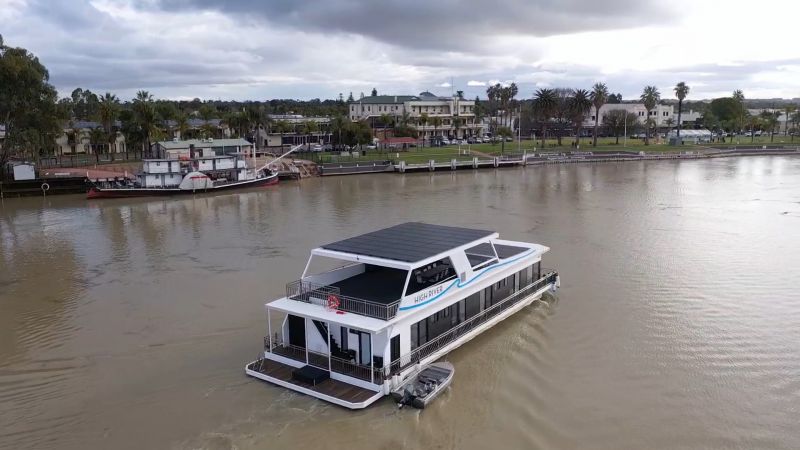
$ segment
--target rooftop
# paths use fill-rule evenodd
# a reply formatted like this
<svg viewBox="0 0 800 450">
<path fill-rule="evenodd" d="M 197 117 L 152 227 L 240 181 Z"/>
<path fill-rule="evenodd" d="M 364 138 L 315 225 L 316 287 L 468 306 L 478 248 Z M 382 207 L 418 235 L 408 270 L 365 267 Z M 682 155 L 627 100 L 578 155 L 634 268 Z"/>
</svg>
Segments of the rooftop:
<svg viewBox="0 0 800 450">
<path fill-rule="evenodd" d="M 329 244 L 320 247 L 327 250 L 404 262 L 417 262 L 455 248 L 494 235 L 493 231 L 428 224 L 419 222 L 408 222 Z"/>
<path fill-rule="evenodd" d="M 239 146 L 253 146 L 250 142 L 240 138 L 234 139 L 225 139 L 203 140 L 197 139 L 173 141 L 160 141 L 156 143 L 166 149 L 180 149 L 189 148 L 190 144 L 198 148 L 228 147 Z"/>
<path fill-rule="evenodd" d="M 416 96 L 404 95 L 381 95 L 377 96 L 366 96 L 358 100 L 351 102 L 351 104 L 355 103 L 364 104 L 384 104 L 403 103 L 407 101 L 420 100 L 420 98 Z"/>
</svg>

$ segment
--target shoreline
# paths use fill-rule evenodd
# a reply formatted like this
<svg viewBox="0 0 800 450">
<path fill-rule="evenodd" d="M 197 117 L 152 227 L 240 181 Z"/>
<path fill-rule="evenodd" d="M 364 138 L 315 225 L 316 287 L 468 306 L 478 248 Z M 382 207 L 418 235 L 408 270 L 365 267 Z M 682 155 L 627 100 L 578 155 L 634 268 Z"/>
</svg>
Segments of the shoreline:
<svg viewBox="0 0 800 450">
<path fill-rule="evenodd" d="M 450 172 L 456 170 L 472 170 L 564 164 L 579 164 L 621 162 L 692 160 L 756 156 L 800 156 L 800 146 L 795 148 L 714 150 L 714 152 L 686 154 L 682 153 L 656 154 L 610 153 L 566 155 L 565 154 L 540 156 L 522 155 L 499 157 L 488 159 L 468 161 L 444 161 L 431 163 L 407 164 L 402 167 L 402 160 L 396 164 L 389 161 L 369 161 L 319 164 L 319 176 L 340 176 L 382 173 L 391 174 L 403 174 L 407 172 Z M 16 182 L 0 181 L 0 199 L 11 198 L 77 194 L 84 193 L 75 191 L 75 178 L 64 179 L 52 178 L 41 178 L 34 180 Z M 30 188 L 31 184 L 47 183 L 49 188 L 54 185 L 56 180 L 61 180 L 70 185 L 71 189 L 54 189 L 48 192 L 39 192 Z M 331 173 L 332 165 L 349 170 Z M 380 170 L 376 170 L 376 163 L 382 163 Z M 301 177 L 296 180 L 301 183 Z"/>
</svg>

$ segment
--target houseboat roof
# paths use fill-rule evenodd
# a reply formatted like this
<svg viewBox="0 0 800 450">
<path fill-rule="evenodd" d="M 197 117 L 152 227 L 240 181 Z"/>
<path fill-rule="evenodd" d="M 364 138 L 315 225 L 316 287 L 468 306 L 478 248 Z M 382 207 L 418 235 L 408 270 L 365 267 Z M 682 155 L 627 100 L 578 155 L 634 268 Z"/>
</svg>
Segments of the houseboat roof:
<svg viewBox="0 0 800 450">
<path fill-rule="evenodd" d="M 321 246 L 321 248 L 326 250 L 408 263 L 418 262 L 467 244 L 483 239 L 495 236 L 496 232 L 492 231 L 430 224 L 418 222 L 408 222 Z"/>
</svg>

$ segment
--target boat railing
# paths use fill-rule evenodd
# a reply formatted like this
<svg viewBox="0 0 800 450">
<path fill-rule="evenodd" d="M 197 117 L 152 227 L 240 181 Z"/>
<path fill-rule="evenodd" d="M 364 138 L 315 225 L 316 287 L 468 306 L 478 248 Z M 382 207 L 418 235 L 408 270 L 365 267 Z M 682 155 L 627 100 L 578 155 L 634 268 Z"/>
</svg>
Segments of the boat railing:
<svg viewBox="0 0 800 450">
<path fill-rule="evenodd" d="M 391 362 L 384 372 L 387 378 L 414 365 L 448 345 L 489 320 L 505 309 L 523 300 L 533 293 L 547 286 L 556 282 L 557 273 L 549 269 L 537 280 L 519 289 L 505 299 L 487 308 L 471 318 L 431 340 L 407 354 Z"/>
<path fill-rule="evenodd" d="M 395 317 L 399 308 L 400 300 L 388 304 L 342 295 L 338 287 L 316 283 L 306 280 L 297 280 L 286 285 L 286 297 L 293 300 L 324 306 L 329 308 L 384 320 L 388 320 Z"/>
<path fill-rule="evenodd" d="M 322 369 L 327 370 L 366 381 L 380 384 L 383 380 L 384 373 L 384 369 L 382 368 L 359 364 L 351 360 L 347 360 L 324 353 L 281 342 L 280 338 L 271 338 L 268 336 L 264 338 L 265 346 L 265 350 L 281 356 L 289 358 Z"/>
</svg>

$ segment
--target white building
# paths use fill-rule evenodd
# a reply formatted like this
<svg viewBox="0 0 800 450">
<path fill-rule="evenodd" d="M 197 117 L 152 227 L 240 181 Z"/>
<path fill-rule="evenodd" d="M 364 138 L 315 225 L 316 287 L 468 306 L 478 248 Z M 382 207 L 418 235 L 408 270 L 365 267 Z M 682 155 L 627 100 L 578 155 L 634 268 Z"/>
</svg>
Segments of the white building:
<svg viewBox="0 0 800 450">
<path fill-rule="evenodd" d="M 474 100 L 462 99 L 456 96 L 440 97 L 428 92 L 423 92 L 419 96 L 399 95 L 385 95 L 364 97 L 349 104 L 349 118 L 353 121 L 369 121 L 373 127 L 382 126 L 379 119 L 383 114 L 399 118 L 407 114 L 410 119 L 409 126 L 417 130 L 420 138 L 429 139 L 434 136 L 458 138 L 481 134 L 482 124 L 476 121 L 474 112 L 475 104 Z M 424 125 L 419 122 L 424 113 L 429 119 Z M 433 125 L 433 119 L 441 119 L 441 125 Z"/>
<path fill-rule="evenodd" d="M 125 138 L 122 133 L 116 132 L 115 140 L 110 144 L 104 135 L 100 140 L 100 132 L 105 133 L 102 126 L 99 122 L 74 120 L 67 123 L 63 126 L 63 133 L 55 139 L 55 153 L 60 155 L 69 154 L 89 154 L 100 153 L 104 154 L 117 153 L 122 153 L 127 151 Z M 97 133 L 97 140 L 92 141 L 93 133 Z M 114 128 L 119 129 L 120 123 L 116 121 Z"/>
<path fill-rule="evenodd" d="M 242 153 L 246 155 L 250 155 L 253 148 L 253 144 L 241 138 L 231 139 L 210 139 L 200 139 L 161 141 L 153 143 L 153 154 L 157 155 L 161 158 L 178 159 L 183 158 L 192 158 L 191 149 L 195 152 L 194 157 L 206 157 L 226 155 Z"/>
<path fill-rule="evenodd" d="M 637 116 L 639 123 L 644 124 L 648 117 L 648 112 L 644 105 L 640 103 L 621 103 L 619 104 L 605 104 L 600 109 L 600 124 L 602 125 L 604 116 L 613 110 L 623 110 Z M 674 127 L 677 119 L 674 114 L 672 105 L 659 105 L 650 111 L 649 117 L 655 121 L 657 127 L 667 127 L 671 123 Z M 584 121 L 584 127 L 592 127 L 595 123 L 595 108 L 592 106 Z"/>
</svg>

